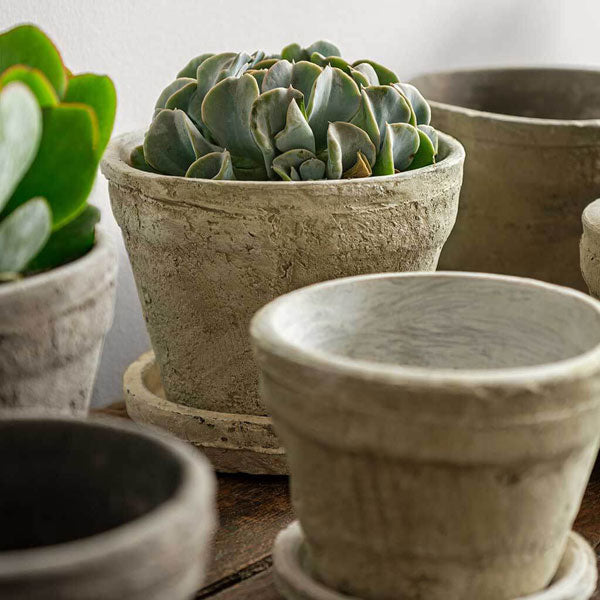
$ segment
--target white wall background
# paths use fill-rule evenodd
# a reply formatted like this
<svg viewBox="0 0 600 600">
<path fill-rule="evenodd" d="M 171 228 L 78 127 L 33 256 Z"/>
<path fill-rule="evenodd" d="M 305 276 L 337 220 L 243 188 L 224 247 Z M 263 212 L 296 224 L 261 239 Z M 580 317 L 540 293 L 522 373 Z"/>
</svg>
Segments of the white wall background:
<svg viewBox="0 0 600 600">
<path fill-rule="evenodd" d="M 73 72 L 92 71 L 111 75 L 116 84 L 119 102 L 115 133 L 146 127 L 159 92 L 192 56 L 210 51 L 266 49 L 274 52 L 293 40 L 305 45 L 323 37 L 337 42 L 346 58 L 372 58 L 394 69 L 403 80 L 421 72 L 457 67 L 497 65 L 544 64 L 600 65 L 600 0 L 379 0 L 373 3 L 362 0 L 331 1 L 239 0 L 0 0 L 0 30 L 28 21 L 42 27 L 61 49 L 65 62 Z M 122 370 L 149 346 L 126 255 L 119 238 L 121 254 L 116 318 L 105 348 L 94 396 L 94 405 L 104 404 L 120 397 Z M 110 211 L 104 179 L 100 176 L 94 196 L 103 209 L 103 222 L 111 228 L 118 239 L 118 230 Z"/>
</svg>

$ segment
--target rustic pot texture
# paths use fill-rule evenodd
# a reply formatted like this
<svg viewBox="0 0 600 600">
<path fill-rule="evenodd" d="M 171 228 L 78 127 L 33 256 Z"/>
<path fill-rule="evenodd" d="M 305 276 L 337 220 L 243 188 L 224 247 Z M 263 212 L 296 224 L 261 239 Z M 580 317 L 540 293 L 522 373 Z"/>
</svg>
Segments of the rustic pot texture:
<svg viewBox="0 0 600 600">
<path fill-rule="evenodd" d="M 581 271 L 584 279 L 588 287 L 590 294 L 596 298 L 600 298 L 600 198 L 587 206 L 582 215 L 583 231 L 580 244 L 580 251 Z"/>
<path fill-rule="evenodd" d="M 87 254 L 73 262 L 49 271 L 17 281 L 0 285 L 0 413 L 17 408 L 37 408 L 59 413 L 82 414 L 87 413 L 105 335 L 112 324 L 117 264 L 114 246 L 108 234 L 100 229 L 97 233 L 95 246 Z"/>
<path fill-rule="evenodd" d="M 259 311 L 250 328 L 261 372 L 261 388 L 278 435 L 285 447 L 291 474 L 292 500 L 306 537 L 307 549 L 315 575 L 327 586 L 364 600 L 420 599 L 459 600 L 466 598 L 505 600 L 542 590 L 554 577 L 598 449 L 600 430 L 600 302 L 574 290 L 514 277 L 460 273 L 367 275 L 314 285 L 279 298 Z"/>
<path fill-rule="evenodd" d="M 207 460 L 183 443 L 112 420 L 79 421 L 71 419 L 45 419 L 28 417 L 0 420 L 0 477 L 3 485 L 0 500 L 0 597 L 15 600 L 157 600 L 182 600 L 190 598 L 202 584 L 216 522 L 214 474 Z"/>
<path fill-rule="evenodd" d="M 600 195 L 600 71 L 568 69 L 523 69 L 519 68 L 445 72 L 418 77 L 412 81 L 431 102 L 433 125 L 457 137 L 464 145 L 468 154 L 457 222 L 440 258 L 440 269 L 496 272 L 530 277 L 586 290 L 579 268 L 578 243 L 581 232 L 580 219 L 582 210 L 592 200 Z"/>
<path fill-rule="evenodd" d="M 299 287 L 338 276 L 376 271 L 435 270 L 442 246 L 455 223 L 464 156 L 461 144 L 441 133 L 439 161 L 436 165 L 394 176 L 356 180 L 304 182 L 239 182 L 190 179 L 146 173 L 128 166 L 129 151 L 142 141 L 142 133 L 120 136 L 110 145 L 101 167 L 108 180 L 112 207 L 124 238 L 168 400 L 208 410 L 263 415 L 266 411 L 258 395 L 256 370 L 247 333 L 250 318 L 257 309 L 279 295 Z"/>
</svg>

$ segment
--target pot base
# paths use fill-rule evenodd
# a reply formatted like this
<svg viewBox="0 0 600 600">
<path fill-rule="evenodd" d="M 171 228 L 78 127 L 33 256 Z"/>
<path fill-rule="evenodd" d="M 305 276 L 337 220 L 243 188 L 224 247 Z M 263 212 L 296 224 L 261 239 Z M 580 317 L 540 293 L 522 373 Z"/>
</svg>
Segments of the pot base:
<svg viewBox="0 0 600 600">
<path fill-rule="evenodd" d="M 123 377 L 125 400 L 128 414 L 132 420 L 140 424 L 154 426 L 165 429 L 175 436 L 201 449 L 218 472 L 283 475 L 288 473 L 285 453 L 273 431 L 272 420 L 265 416 L 209 411 L 174 403 L 166 399 L 154 353 L 150 351 L 144 354 L 129 366 Z"/>
<path fill-rule="evenodd" d="M 315 579 L 310 572 L 304 549 L 304 536 L 299 521 L 295 521 L 278 534 L 273 550 L 274 577 L 277 587 L 284 597 L 290 600 L 361 600 L 353 596 L 349 596 L 327 587 Z M 575 532 L 571 532 L 568 539 L 567 546 L 556 575 L 550 585 L 544 590 L 514 600 L 588 600 L 592 595 L 596 587 L 597 575 L 596 558 L 594 552 L 587 542 Z"/>
</svg>

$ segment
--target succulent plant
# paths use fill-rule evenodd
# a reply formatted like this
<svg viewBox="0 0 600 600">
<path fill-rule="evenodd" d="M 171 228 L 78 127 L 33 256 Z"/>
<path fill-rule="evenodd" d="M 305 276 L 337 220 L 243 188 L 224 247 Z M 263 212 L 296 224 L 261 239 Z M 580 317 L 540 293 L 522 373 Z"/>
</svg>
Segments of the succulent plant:
<svg viewBox="0 0 600 600">
<path fill-rule="evenodd" d="M 116 96 L 114 87 L 109 77 L 92 74 L 73 75 L 64 65 L 58 52 L 48 37 L 35 26 L 23 25 L 0 34 L 0 281 L 15 279 L 23 274 L 50 269 L 75 259 L 87 252 L 93 246 L 95 226 L 100 216 L 98 209 L 86 203 L 95 178 L 99 161 L 110 137 L 116 111 Z"/>
<path fill-rule="evenodd" d="M 305 180 L 355 178 L 390 174 L 434 164 L 438 143 L 436 130 L 429 125 L 431 113 L 427 102 L 414 86 L 400 82 L 392 71 L 370 60 L 344 61 L 335 45 L 326 41 L 319 41 L 306 48 L 293 44 L 286 46 L 279 55 L 266 56 L 264 52 L 203 54 L 191 60 L 157 98 L 153 118 L 142 145 L 131 153 L 131 165 L 139 169 L 170 175 L 212 179 L 271 180 Z"/>
</svg>

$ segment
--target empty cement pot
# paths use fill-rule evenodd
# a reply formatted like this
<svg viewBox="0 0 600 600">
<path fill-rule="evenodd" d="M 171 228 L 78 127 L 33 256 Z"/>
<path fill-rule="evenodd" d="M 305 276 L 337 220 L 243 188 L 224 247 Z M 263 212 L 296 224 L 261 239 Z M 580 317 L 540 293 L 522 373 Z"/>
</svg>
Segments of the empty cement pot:
<svg viewBox="0 0 600 600">
<path fill-rule="evenodd" d="M 88 412 L 90 399 L 105 335 L 112 325 L 117 264 L 114 246 L 108 234 L 101 229 L 96 232 L 96 245 L 86 254 L 77 260 L 54 269 L 16 281 L 0 284 L 0 414 L 15 408 L 36 408 L 59 413 L 84 414 Z"/>
<path fill-rule="evenodd" d="M 139 171 L 128 164 L 129 153 L 144 138 L 141 133 L 123 135 L 112 142 L 101 165 L 107 178 L 113 211 L 122 231 L 168 401 L 218 412 L 264 415 L 266 411 L 258 395 L 258 376 L 247 333 L 250 318 L 259 307 L 281 294 L 307 284 L 339 276 L 378 271 L 435 270 L 441 249 L 456 219 L 464 156 L 461 144 L 441 133 L 438 164 L 392 176 L 331 181 L 291 182 L 216 181 L 175 177 Z"/>
<path fill-rule="evenodd" d="M 328 282 L 290 293 L 268 304 L 253 318 L 251 333 L 261 371 L 261 389 L 288 457 L 294 506 L 305 535 L 309 560 L 316 577 L 329 587 L 364 600 L 410 599 L 459 600 L 467 598 L 506 600 L 543 590 L 556 573 L 597 452 L 600 433 L 600 303 L 575 290 L 515 277 L 460 273 L 374 274 Z"/>
<path fill-rule="evenodd" d="M 201 587 L 216 519 L 214 502 L 215 480 L 209 464 L 199 453 L 179 442 L 117 421 L 82 421 L 63 419 L 18 418 L 0 421 L 0 479 L 2 483 L 0 508 L 0 597 L 15 600 L 185 600 Z"/>
<path fill-rule="evenodd" d="M 468 156 L 457 222 L 440 259 L 440 269 L 484 271 L 526 276 L 586 290 L 579 268 L 578 245 L 581 213 L 586 205 L 600 194 L 600 70 L 537 68 L 514 68 L 459 71 L 428 74 L 412 80 L 432 104 L 432 124 L 456 137 L 464 144 Z"/>
<path fill-rule="evenodd" d="M 583 229 L 583 233 L 580 244 L 580 251 L 581 271 L 584 279 L 588 287 L 590 294 L 596 298 L 600 298 L 600 199 L 598 199 L 588 205 L 583 212 L 582 219 Z"/>
</svg>

